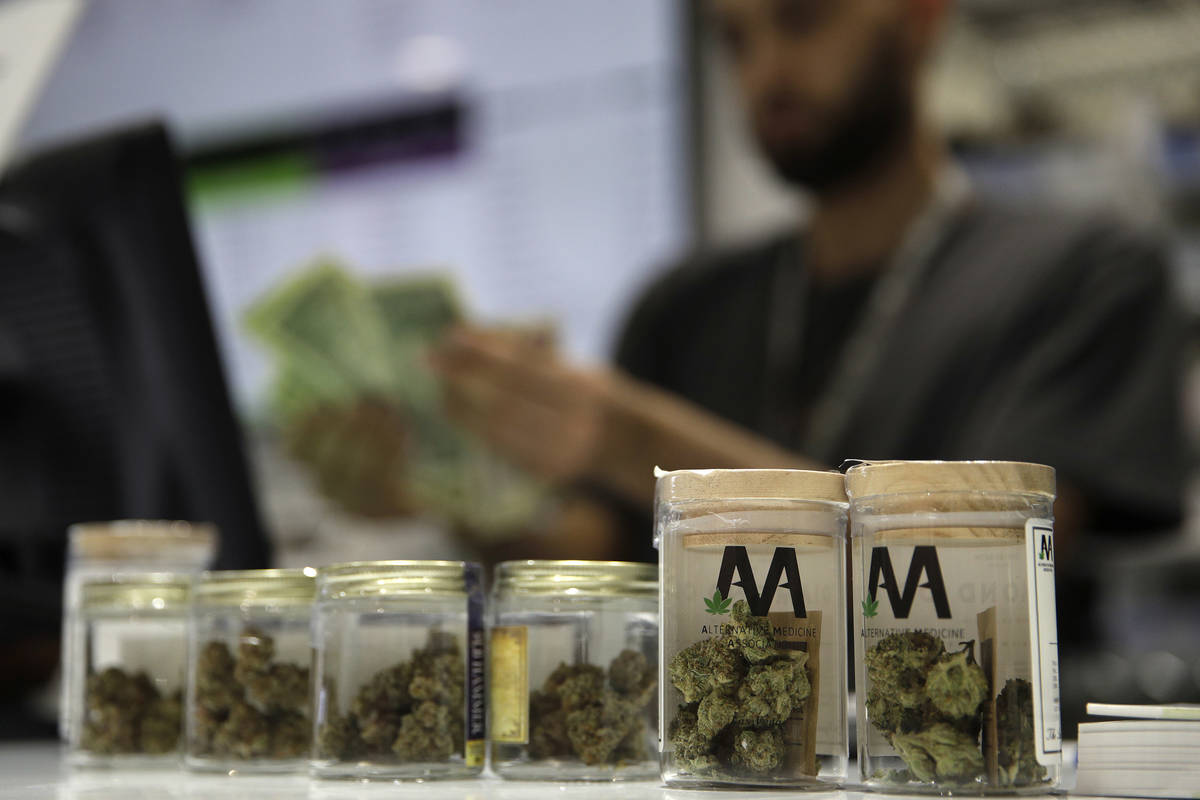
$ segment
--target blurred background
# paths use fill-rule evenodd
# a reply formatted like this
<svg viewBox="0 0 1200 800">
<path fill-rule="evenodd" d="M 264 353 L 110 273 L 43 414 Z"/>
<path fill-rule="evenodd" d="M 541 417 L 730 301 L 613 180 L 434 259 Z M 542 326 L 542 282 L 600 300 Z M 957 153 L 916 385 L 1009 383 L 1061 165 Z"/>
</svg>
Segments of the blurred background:
<svg viewBox="0 0 1200 800">
<path fill-rule="evenodd" d="M 182 163 L 188 215 L 224 374 L 250 462 L 258 509 L 280 567 L 369 558 L 473 558 L 533 525 L 548 489 L 458 430 L 444 418 L 422 352 L 448 326 L 465 319 L 531 332 L 587 364 L 607 362 L 630 305 L 651 280 L 685 251 L 742 241 L 795 222 L 805 205 L 774 178 L 748 140 L 722 55 L 700 4 L 677 0 L 450 2 L 443 0 L 208 0 L 204 2 L 1 0 L 0 10 L 0 162 L 148 117 L 165 120 Z M 1166 238 L 1178 297 L 1193 316 L 1200 311 L 1200 4 L 1184 0 L 959 0 L 928 78 L 926 103 L 979 192 L 1017 202 L 1105 208 Z M 1105 541 L 1090 563 L 1099 584 L 1094 645 L 1063 657 L 1065 703 L 1200 701 L 1200 528 L 1191 512 L 1180 536 L 1152 543 Z M 1200 373 L 1189 375 L 1188 425 L 1200 423 Z"/>
</svg>

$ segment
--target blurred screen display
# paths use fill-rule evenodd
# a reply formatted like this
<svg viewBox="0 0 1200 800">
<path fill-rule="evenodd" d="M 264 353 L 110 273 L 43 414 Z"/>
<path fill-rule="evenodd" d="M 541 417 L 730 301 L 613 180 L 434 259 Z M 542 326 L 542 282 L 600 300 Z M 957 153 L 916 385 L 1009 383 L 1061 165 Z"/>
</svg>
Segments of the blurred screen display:
<svg viewBox="0 0 1200 800">
<path fill-rule="evenodd" d="M 468 318 L 553 324 L 563 349 L 584 360 L 603 361 L 633 294 L 690 241 L 682 13 L 677 0 L 566 4 L 553 0 L 506 2 L 411 0 L 390 3 L 263 0 L 161 5 L 121 1 L 90 5 L 23 136 L 26 145 L 152 112 L 165 114 L 187 153 L 194 229 L 227 370 L 239 409 L 252 414 L 259 410 L 272 373 L 268 355 L 244 332 L 247 308 L 318 258 L 332 260 L 365 279 L 439 271 L 452 277 Z"/>
</svg>

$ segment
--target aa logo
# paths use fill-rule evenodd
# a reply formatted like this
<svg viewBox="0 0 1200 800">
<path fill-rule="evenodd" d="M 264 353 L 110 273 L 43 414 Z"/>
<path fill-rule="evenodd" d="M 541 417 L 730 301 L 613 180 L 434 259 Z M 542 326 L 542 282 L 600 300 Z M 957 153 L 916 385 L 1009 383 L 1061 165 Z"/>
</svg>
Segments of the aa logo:
<svg viewBox="0 0 1200 800">
<path fill-rule="evenodd" d="M 723 597 L 728 597 L 732 585 L 742 589 L 751 614 L 755 616 L 767 616 L 778 588 L 784 588 L 790 592 L 794 617 L 806 617 L 805 601 L 794 548 L 776 548 L 760 591 L 755 578 L 745 546 L 725 546 L 716 588 Z"/>
<path fill-rule="evenodd" d="M 1047 533 L 1043 533 L 1039 536 L 1040 542 L 1039 546 L 1038 561 L 1044 561 L 1053 562 L 1053 539 L 1052 534 Z"/>
<path fill-rule="evenodd" d="M 909 616 L 918 591 L 922 589 L 928 590 L 938 618 L 951 618 L 951 612 L 935 546 L 915 546 L 913 551 L 903 588 L 898 585 L 888 547 L 873 547 L 867 587 L 867 593 L 873 605 L 877 605 L 880 596 L 879 589 L 884 590 L 896 619 L 905 619 Z"/>
</svg>

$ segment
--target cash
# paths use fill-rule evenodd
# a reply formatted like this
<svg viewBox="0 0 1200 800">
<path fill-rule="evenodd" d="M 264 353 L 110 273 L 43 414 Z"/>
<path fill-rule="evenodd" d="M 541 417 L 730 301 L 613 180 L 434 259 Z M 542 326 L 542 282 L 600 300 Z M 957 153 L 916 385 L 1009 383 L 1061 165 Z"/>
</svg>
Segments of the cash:
<svg viewBox="0 0 1200 800">
<path fill-rule="evenodd" d="M 479 441 L 455 427 L 442 411 L 438 380 L 427 364 L 428 352 L 464 316 L 451 278 L 441 274 L 387 279 L 367 285 L 332 261 L 321 260 L 290 278 L 246 310 L 244 326 L 270 353 L 276 371 L 267 397 L 267 415 L 282 431 L 290 453 L 313 471 L 321 491 L 348 511 L 366 516 L 397 516 L 422 511 L 436 513 L 477 539 L 498 540 L 523 533 L 546 494 L 546 487 L 488 451 Z"/>
</svg>

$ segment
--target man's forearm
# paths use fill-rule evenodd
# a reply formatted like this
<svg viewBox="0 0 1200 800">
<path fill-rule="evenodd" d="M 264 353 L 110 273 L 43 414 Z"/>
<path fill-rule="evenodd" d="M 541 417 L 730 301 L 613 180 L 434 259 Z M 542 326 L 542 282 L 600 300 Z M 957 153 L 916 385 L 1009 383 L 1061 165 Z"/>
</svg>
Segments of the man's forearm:
<svg viewBox="0 0 1200 800">
<path fill-rule="evenodd" d="M 594 477 L 606 487 L 634 503 L 647 506 L 653 502 L 654 484 L 652 472 L 655 465 L 667 469 L 737 468 L 826 468 L 786 450 L 767 438 L 725 420 L 678 396 L 620 374 L 614 374 L 612 380 L 604 438 L 600 445 Z"/>
</svg>

